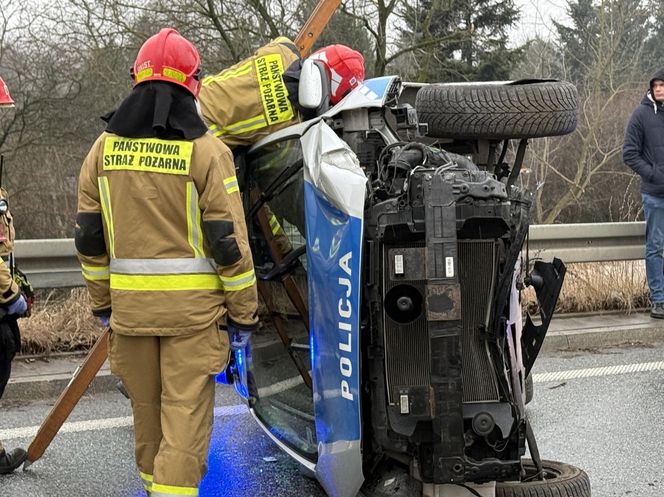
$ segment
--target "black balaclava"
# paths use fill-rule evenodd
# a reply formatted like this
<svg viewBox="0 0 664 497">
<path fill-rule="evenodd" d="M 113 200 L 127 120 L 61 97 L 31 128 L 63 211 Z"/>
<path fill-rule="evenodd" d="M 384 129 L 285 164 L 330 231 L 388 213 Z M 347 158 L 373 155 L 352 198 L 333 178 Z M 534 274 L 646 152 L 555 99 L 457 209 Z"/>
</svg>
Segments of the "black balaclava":
<svg viewBox="0 0 664 497">
<path fill-rule="evenodd" d="M 175 84 L 159 81 L 149 81 L 135 86 L 131 93 L 126 97 L 116 110 L 102 117 L 107 123 L 106 131 L 128 138 L 144 138 L 179 139 L 192 140 L 205 134 L 207 129 L 196 108 L 194 96 L 186 89 Z"/>
</svg>

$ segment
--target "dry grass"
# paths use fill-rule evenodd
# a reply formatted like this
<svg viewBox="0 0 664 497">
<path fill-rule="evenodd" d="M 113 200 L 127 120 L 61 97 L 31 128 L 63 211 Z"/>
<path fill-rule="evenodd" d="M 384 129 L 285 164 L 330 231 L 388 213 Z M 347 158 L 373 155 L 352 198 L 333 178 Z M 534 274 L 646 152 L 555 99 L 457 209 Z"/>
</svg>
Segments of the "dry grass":
<svg viewBox="0 0 664 497">
<path fill-rule="evenodd" d="M 20 320 L 22 340 L 22 354 L 39 354 L 80 350 L 89 348 L 103 331 L 100 324 L 91 314 L 88 303 L 87 291 L 84 287 L 65 291 L 61 290 L 45 291 L 38 292 L 36 304 L 30 317 Z"/>
<path fill-rule="evenodd" d="M 567 271 L 556 310 L 561 313 L 590 312 L 617 310 L 629 313 L 649 306 L 649 292 L 646 280 L 644 261 L 625 261 L 594 263 L 579 263 L 567 265 Z M 528 288 L 523 294 L 523 302 L 529 309 L 536 305 L 533 288 Z"/>
<path fill-rule="evenodd" d="M 561 313 L 619 310 L 627 313 L 649 306 L 648 292 L 643 261 L 628 262 L 569 264 L 557 309 Z M 32 317 L 21 320 L 24 354 L 45 354 L 86 349 L 92 345 L 103 330 L 90 313 L 85 289 L 79 288 L 67 291 L 57 290 L 40 292 Z M 275 304 L 290 315 L 295 313 L 280 285 L 273 284 Z M 534 293 L 531 287 L 524 292 L 524 306 L 534 307 Z M 306 292 L 306 282 L 296 278 L 300 292 Z M 263 315 L 266 309 L 260 307 Z"/>
</svg>

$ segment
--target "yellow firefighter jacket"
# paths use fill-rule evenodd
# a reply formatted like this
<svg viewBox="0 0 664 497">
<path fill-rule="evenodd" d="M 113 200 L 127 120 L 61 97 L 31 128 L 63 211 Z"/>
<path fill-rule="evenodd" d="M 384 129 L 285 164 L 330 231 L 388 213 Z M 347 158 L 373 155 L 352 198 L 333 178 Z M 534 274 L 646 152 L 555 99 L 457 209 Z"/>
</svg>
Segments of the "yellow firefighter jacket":
<svg viewBox="0 0 664 497">
<path fill-rule="evenodd" d="M 289 99 L 287 90 L 282 77 L 284 71 L 301 56 L 294 43 L 287 38 L 280 37 L 257 50 L 254 55 L 215 75 L 204 77 L 199 96 L 202 113 L 212 134 L 218 137 L 231 148 L 240 145 L 250 145 L 273 132 L 300 121 L 300 116 Z"/>
<path fill-rule="evenodd" d="M 84 162 L 80 173 L 76 235 L 77 250 L 90 295 L 93 313 L 98 315 L 111 312 L 111 327 L 117 333 L 131 335 L 183 335 L 203 330 L 228 312 L 226 318 L 241 326 L 250 326 L 256 323 L 257 300 L 255 276 L 232 156 L 228 148 L 208 133 L 192 141 L 164 140 L 153 138 L 126 138 L 105 132 L 96 141 Z"/>
<path fill-rule="evenodd" d="M 0 259 L 0 305 L 6 305 L 12 303 L 19 298 L 20 293 L 18 286 L 12 277 L 9 266 L 5 263 L 3 259 Z"/>
<path fill-rule="evenodd" d="M 10 267 L 6 260 L 11 254 L 13 250 L 15 235 L 12 214 L 8 210 L 4 215 L 0 215 L 0 257 L 0 295 L 0 305 L 12 303 L 20 297 L 20 290 L 11 273 Z M 8 194 L 3 187 L 0 191 L 0 200 L 7 200 Z"/>
</svg>

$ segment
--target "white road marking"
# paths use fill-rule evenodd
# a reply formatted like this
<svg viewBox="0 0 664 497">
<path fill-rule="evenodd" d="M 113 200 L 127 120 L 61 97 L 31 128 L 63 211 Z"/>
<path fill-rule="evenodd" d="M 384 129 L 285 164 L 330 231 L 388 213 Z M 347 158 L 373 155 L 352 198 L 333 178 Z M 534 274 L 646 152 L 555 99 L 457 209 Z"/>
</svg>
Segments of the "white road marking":
<svg viewBox="0 0 664 497">
<path fill-rule="evenodd" d="M 664 361 L 579 369 L 554 372 L 533 374 L 533 383 L 540 383 L 573 379 L 617 375 L 664 370 Z M 110 429 L 132 426 L 133 416 L 108 418 L 65 423 L 58 433 L 72 433 Z M 263 396 L 269 396 L 277 394 L 303 383 L 302 378 L 298 376 L 278 382 L 268 387 L 259 389 L 259 394 Z M 0 440 L 9 440 L 21 438 L 31 438 L 35 436 L 40 426 L 30 426 L 18 428 L 0 430 Z M 250 413 L 246 405 L 240 404 L 236 405 L 214 407 L 214 417 L 234 416 Z"/>
<path fill-rule="evenodd" d="M 641 363 L 590 368 L 544 373 L 533 374 L 533 381 L 536 383 L 594 377 L 628 374 L 633 373 L 664 370 L 664 361 Z"/>
<path fill-rule="evenodd" d="M 58 433 L 72 433 L 103 430 L 131 426 L 133 425 L 133 416 L 99 419 L 64 423 Z M 30 426 L 28 427 L 0 430 L 0 440 L 9 440 L 19 438 L 33 438 L 38 432 L 39 426 Z M 246 405 L 216 406 L 213 413 L 215 417 L 235 416 L 241 414 L 248 414 L 249 411 Z"/>
</svg>

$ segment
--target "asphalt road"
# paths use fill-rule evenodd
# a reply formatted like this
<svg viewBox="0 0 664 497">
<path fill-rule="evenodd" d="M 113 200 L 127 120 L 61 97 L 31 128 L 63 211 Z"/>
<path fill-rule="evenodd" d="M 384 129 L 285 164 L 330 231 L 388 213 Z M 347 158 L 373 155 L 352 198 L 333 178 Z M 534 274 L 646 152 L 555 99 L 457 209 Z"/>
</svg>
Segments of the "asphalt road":
<svg viewBox="0 0 664 497">
<path fill-rule="evenodd" d="M 664 493 L 664 431 L 661 426 L 664 410 L 664 343 L 652 348 L 626 348 L 551 355 L 540 358 L 536 366 L 535 398 L 528 408 L 543 457 L 575 464 L 589 472 L 595 497 L 629 496 L 634 497 L 661 497 Z M 0 477 L 0 497 L 48 497 L 55 496 L 124 497 L 144 495 L 134 466 L 130 409 L 127 401 L 119 393 L 108 393 L 84 398 L 43 458 L 26 471 Z M 276 495 L 286 497 L 325 497 L 322 488 L 299 473 L 298 466 L 279 450 L 259 428 L 235 395 L 226 387 L 219 386 L 213 439 L 209 461 L 210 470 L 201 487 L 201 497 L 266 497 Z M 0 412 L 0 437 L 8 447 L 25 446 L 31 441 L 31 435 L 50 407 L 50 400 L 30 403 L 4 403 Z"/>
</svg>

